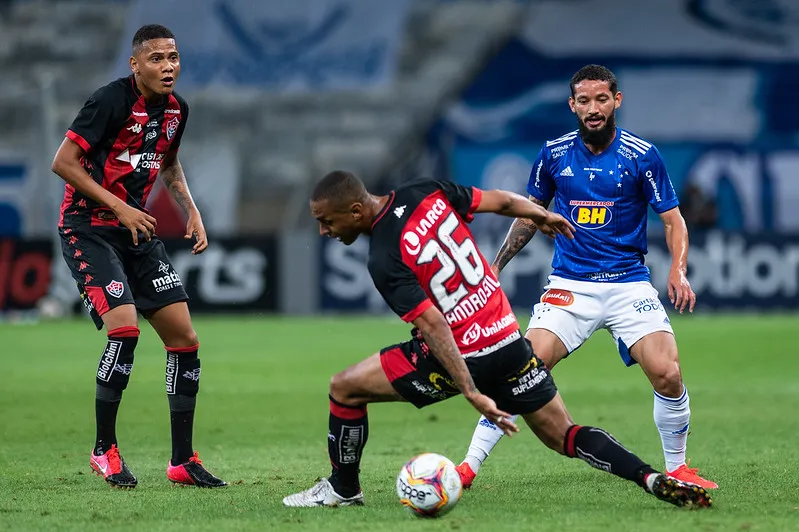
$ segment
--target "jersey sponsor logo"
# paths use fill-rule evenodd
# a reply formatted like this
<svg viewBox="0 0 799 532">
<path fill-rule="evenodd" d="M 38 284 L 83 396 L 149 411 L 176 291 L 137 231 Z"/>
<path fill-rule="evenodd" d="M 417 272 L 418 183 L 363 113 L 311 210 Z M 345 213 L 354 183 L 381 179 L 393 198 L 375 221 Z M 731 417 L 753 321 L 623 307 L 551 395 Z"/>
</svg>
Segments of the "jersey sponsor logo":
<svg viewBox="0 0 799 532">
<path fill-rule="evenodd" d="M 174 271 L 169 272 L 169 265 L 159 260 L 159 271 L 165 275 L 152 279 L 152 284 L 156 292 L 158 293 L 178 287 L 183 285 L 178 273 Z"/>
<path fill-rule="evenodd" d="M 106 292 L 112 296 L 118 299 L 123 295 L 124 291 L 124 284 L 113 279 L 110 283 L 105 286 Z"/>
<path fill-rule="evenodd" d="M 148 122 L 145 127 L 154 127 L 158 126 L 159 123 L 158 120 L 154 119 Z"/>
<path fill-rule="evenodd" d="M 148 115 L 146 112 L 142 112 L 132 111 L 132 115 L 134 116 L 141 117 L 148 117 Z"/>
<path fill-rule="evenodd" d="M 645 175 L 649 182 L 653 190 L 654 195 L 656 202 L 661 202 L 661 198 L 657 184 L 654 179 L 652 170 L 647 170 Z"/>
<path fill-rule="evenodd" d="M 653 297 L 651 298 L 647 298 L 636 301 L 632 304 L 633 309 L 640 314 L 647 312 L 655 311 L 664 309 L 658 298 Z"/>
<path fill-rule="evenodd" d="M 418 255 L 421 249 L 421 245 L 419 236 L 414 232 L 406 232 L 403 236 L 403 240 L 405 244 L 405 248 L 408 253 L 412 256 Z"/>
<path fill-rule="evenodd" d="M 458 389 L 453 379 L 447 377 L 440 374 L 436 372 L 431 372 L 428 378 L 431 384 L 439 391 L 444 392 L 444 390 L 440 382 L 442 382 L 447 385 L 450 391 Z"/>
<path fill-rule="evenodd" d="M 608 208 L 614 205 L 614 201 L 591 201 L 573 200 L 569 203 L 572 207 L 571 214 L 571 218 L 574 223 L 583 228 L 591 230 L 602 228 L 608 224 L 612 218 L 612 211 Z"/>
<path fill-rule="evenodd" d="M 566 154 L 569 148 L 573 146 L 573 141 L 568 144 L 554 147 L 550 151 L 550 156 L 552 159 L 556 159 Z"/>
<path fill-rule="evenodd" d="M 496 334 L 517 322 L 514 313 L 509 313 L 487 327 L 482 327 L 480 323 L 476 322 L 470 327 L 466 331 L 463 336 L 462 341 L 463 345 L 470 345 L 482 338 L 488 338 Z"/>
<path fill-rule="evenodd" d="M 633 151 L 625 146 L 624 145 L 620 145 L 617 151 L 617 153 L 630 160 L 637 159 L 638 154 Z"/>
<path fill-rule="evenodd" d="M 482 356 L 495 352 L 504 347 L 518 340 L 522 337 L 518 328 L 506 337 L 493 344 L 475 351 L 467 352 L 462 352 L 462 356 L 466 358 Z"/>
<path fill-rule="evenodd" d="M 141 157 L 141 155 L 133 154 L 130 153 L 129 149 L 125 149 L 123 152 L 118 155 L 115 159 L 122 162 L 127 162 L 134 170 L 138 166 L 139 160 Z"/>
<path fill-rule="evenodd" d="M 624 276 L 626 272 L 595 272 L 587 275 L 587 280 L 595 282 L 611 282 Z"/>
<path fill-rule="evenodd" d="M 180 122 L 180 120 L 176 115 L 167 123 L 166 132 L 168 140 L 172 140 L 172 138 L 177 130 Z"/>
<path fill-rule="evenodd" d="M 438 198 L 430 207 L 414 230 L 420 236 L 425 236 L 446 210 L 447 206 L 443 199 Z"/>
<path fill-rule="evenodd" d="M 164 157 L 164 154 L 147 152 L 142 154 L 132 154 L 129 149 L 126 149 L 115 158 L 115 159 L 122 162 L 127 162 L 134 171 L 139 168 L 148 169 L 160 169 L 161 163 Z"/>
<path fill-rule="evenodd" d="M 549 289 L 541 296 L 541 302 L 557 306 L 571 306 L 574 302 L 574 296 L 571 291 L 562 289 Z"/>
<path fill-rule="evenodd" d="M 560 176 L 567 177 L 571 177 L 575 176 L 570 166 L 568 166 L 560 172 Z"/>
<path fill-rule="evenodd" d="M 112 372 L 117 365 L 118 358 L 122 345 L 122 341 L 112 340 L 108 340 L 106 348 L 102 355 L 98 369 L 97 378 L 102 381 L 109 382 L 111 377 Z"/>
<path fill-rule="evenodd" d="M 531 366 L 530 370 L 525 374 L 517 379 L 518 384 L 512 388 L 512 394 L 515 396 L 526 393 L 534 388 L 546 378 L 548 374 L 545 368 L 536 366 Z"/>
<path fill-rule="evenodd" d="M 143 128 L 141 124 L 139 123 L 134 123 L 133 125 L 125 129 L 135 134 L 138 134 L 142 132 Z"/>
<path fill-rule="evenodd" d="M 541 160 L 538 165 L 536 169 L 535 179 L 534 186 L 535 188 L 540 189 L 540 174 L 543 164 L 543 160 Z"/>
<path fill-rule="evenodd" d="M 180 110 L 178 109 L 173 109 L 169 108 L 164 110 L 165 114 L 180 114 Z"/>
<path fill-rule="evenodd" d="M 148 132 L 144 140 L 146 141 L 150 141 L 155 138 L 156 138 L 158 134 L 157 131 L 153 130 L 149 132 Z"/>
</svg>

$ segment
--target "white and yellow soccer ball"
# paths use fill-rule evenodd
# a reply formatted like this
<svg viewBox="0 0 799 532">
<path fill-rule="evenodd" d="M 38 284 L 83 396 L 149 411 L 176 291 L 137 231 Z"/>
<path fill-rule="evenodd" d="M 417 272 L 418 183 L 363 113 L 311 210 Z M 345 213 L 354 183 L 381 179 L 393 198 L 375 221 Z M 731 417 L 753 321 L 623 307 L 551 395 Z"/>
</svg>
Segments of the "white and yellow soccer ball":
<svg viewBox="0 0 799 532">
<path fill-rule="evenodd" d="M 402 467 L 396 480 L 397 493 L 402 504 L 416 515 L 422 517 L 439 517 L 452 510 L 462 496 L 462 485 L 460 477 L 452 461 L 442 455 L 433 453 L 426 453 L 414 457 Z"/>
</svg>

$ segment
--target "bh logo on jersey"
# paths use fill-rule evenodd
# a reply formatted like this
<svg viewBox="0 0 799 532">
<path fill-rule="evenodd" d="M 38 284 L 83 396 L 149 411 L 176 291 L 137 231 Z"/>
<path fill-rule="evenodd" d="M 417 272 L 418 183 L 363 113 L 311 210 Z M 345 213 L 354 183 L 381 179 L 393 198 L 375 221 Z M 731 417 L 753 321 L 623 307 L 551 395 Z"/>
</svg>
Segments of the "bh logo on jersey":
<svg viewBox="0 0 799 532">
<path fill-rule="evenodd" d="M 607 225 L 612 218 L 612 210 L 609 208 L 614 205 L 614 201 L 583 201 L 573 200 L 569 202 L 572 207 L 571 214 L 571 218 L 574 223 L 582 228 L 592 230 L 601 228 Z"/>
</svg>

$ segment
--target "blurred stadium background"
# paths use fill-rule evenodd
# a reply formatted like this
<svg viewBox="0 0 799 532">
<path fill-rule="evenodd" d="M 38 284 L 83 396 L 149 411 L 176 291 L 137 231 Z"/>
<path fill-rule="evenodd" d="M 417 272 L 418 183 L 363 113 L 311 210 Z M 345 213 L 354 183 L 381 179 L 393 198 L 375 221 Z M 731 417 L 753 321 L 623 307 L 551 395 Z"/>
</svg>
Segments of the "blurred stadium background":
<svg viewBox="0 0 799 532">
<path fill-rule="evenodd" d="M 449 517 L 453 528 L 551 529 L 648 530 L 795 530 L 796 457 L 795 428 L 785 417 L 797 409 L 799 291 L 799 3 L 788 0 L 0 0 L 0 322 L 0 529 L 107 529 L 108 502 L 93 495 L 102 484 L 84 473 L 92 431 L 93 376 L 102 341 L 85 315 L 55 238 L 63 182 L 48 169 L 67 126 L 92 91 L 126 72 L 132 34 L 142 23 L 163 23 L 176 33 L 183 66 L 177 89 L 192 107 L 180 157 L 211 238 L 207 253 L 192 257 L 184 240 L 184 216 L 161 189 L 153 191 L 150 206 L 189 295 L 203 349 L 203 386 L 195 440 L 211 468 L 234 484 L 230 490 L 201 498 L 167 488 L 163 473 L 168 440 L 161 345 L 145 326 L 120 425 L 120 444 L 142 483 L 134 498 L 112 493 L 114 515 L 145 530 L 172 530 L 182 520 L 198 530 L 262 530 L 267 519 L 276 528 L 335 530 L 396 530 L 397 507 L 391 483 L 400 465 L 417 451 L 441 451 L 457 461 L 465 450 L 476 417 L 464 402 L 452 401 L 419 414 L 404 406 L 376 406 L 364 471 L 365 489 L 375 496 L 354 524 L 343 511 L 325 515 L 284 511 L 279 499 L 325 471 L 326 384 L 330 374 L 407 335 L 407 327 L 389 316 L 366 271 L 366 240 L 349 247 L 319 237 L 306 203 L 312 183 L 332 169 L 352 169 L 378 193 L 419 175 L 524 192 L 531 163 L 543 142 L 576 128 L 566 103 L 570 75 L 585 63 L 603 63 L 615 71 L 625 96 L 618 123 L 660 147 L 692 232 L 688 275 L 698 296 L 697 315 L 673 320 L 695 415 L 688 453 L 720 485 L 716 513 L 676 515 L 609 477 L 541 451 L 520 468 L 518 444 L 502 444 L 467 503 Z M 575 418 L 603 425 L 660 465 L 660 444 L 651 421 L 651 391 L 637 370 L 623 372 L 607 336 L 581 348 L 579 364 L 563 364 L 554 373 Z M 538 237 L 503 272 L 501 283 L 524 318 L 550 270 L 551 244 Z M 651 216 L 648 263 L 662 297 L 670 261 L 658 218 Z M 482 250 L 492 258 L 511 221 L 482 214 L 474 225 Z M 520 493 L 531 493 L 533 504 L 516 505 Z"/>
<path fill-rule="evenodd" d="M 316 237 L 306 203 L 310 185 L 330 169 L 353 169 L 379 192 L 417 175 L 452 179 L 462 183 L 524 191 L 530 164 L 543 141 L 575 128 L 566 103 L 569 76 L 584 63 L 599 62 L 614 68 L 625 96 L 619 123 L 660 146 L 691 227 L 691 280 L 698 295 L 698 311 L 798 309 L 799 302 L 799 112 L 792 102 L 799 87 L 799 7 L 789 0 L 557 0 L 295 0 L 69 0 L 3 0 L 0 21 L 0 117 L 0 310 L 9 319 L 35 318 L 37 306 L 48 316 L 79 312 L 79 301 L 54 239 L 63 184 L 48 167 L 70 121 L 92 90 L 127 72 L 130 36 L 141 23 L 160 22 L 175 30 L 182 55 L 182 74 L 178 87 L 193 109 L 181 158 L 212 239 L 208 254 L 192 258 L 181 241 L 169 243 L 178 271 L 187 279 L 194 312 L 271 312 L 294 314 L 385 311 L 364 270 L 366 242 L 348 248 Z M 501 279 L 515 305 L 527 308 L 549 270 L 549 243 L 537 239 L 510 266 Z M 167 195 L 156 189 L 150 203 L 163 238 L 183 235 L 183 216 Z M 649 263 L 662 294 L 669 261 L 658 220 L 652 216 Z M 486 255 L 493 254 L 510 221 L 484 216 L 475 226 Z"/>
</svg>

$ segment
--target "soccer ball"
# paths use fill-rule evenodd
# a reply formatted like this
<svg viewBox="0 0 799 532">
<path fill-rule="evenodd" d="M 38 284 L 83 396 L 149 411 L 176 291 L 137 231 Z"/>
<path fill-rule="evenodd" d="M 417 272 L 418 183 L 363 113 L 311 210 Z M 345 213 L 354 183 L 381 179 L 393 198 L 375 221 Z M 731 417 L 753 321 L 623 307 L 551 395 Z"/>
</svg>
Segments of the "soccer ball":
<svg viewBox="0 0 799 532">
<path fill-rule="evenodd" d="M 402 467 L 397 478 L 396 486 L 398 495 L 402 504 L 416 515 L 422 517 L 435 517 L 443 515 L 451 510 L 460 499 L 462 492 L 462 485 L 460 477 L 452 461 L 442 455 L 433 453 L 426 453 L 415 457 Z"/>
</svg>

